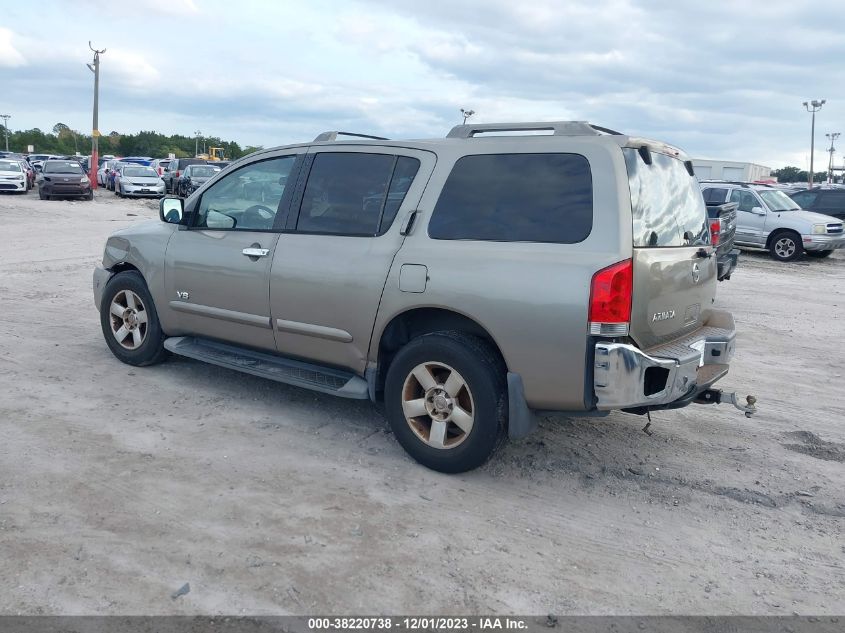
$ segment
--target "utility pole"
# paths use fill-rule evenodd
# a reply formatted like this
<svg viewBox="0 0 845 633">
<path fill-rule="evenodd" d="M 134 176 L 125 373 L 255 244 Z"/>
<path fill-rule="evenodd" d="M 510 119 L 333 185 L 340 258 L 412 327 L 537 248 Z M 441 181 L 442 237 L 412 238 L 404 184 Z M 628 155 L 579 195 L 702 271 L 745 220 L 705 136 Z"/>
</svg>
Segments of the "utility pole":
<svg viewBox="0 0 845 633">
<path fill-rule="evenodd" d="M 94 53 L 93 64 L 87 64 L 87 66 L 95 75 L 94 87 L 93 118 L 92 127 L 92 146 L 91 159 L 89 165 L 89 178 L 92 190 L 97 188 L 98 154 L 98 141 L 100 133 L 98 129 L 98 104 L 100 55 L 105 53 L 106 49 L 99 50 L 95 49 L 91 46 L 91 41 L 89 41 L 89 47 Z"/>
<path fill-rule="evenodd" d="M 463 119 L 463 124 L 465 125 L 468 118 L 474 115 L 475 114 L 474 110 L 465 110 L 464 108 L 460 108 L 460 112 L 462 113 Z"/>
<path fill-rule="evenodd" d="M 0 116 L 4 121 L 5 145 L 5 151 L 9 152 L 8 135 L 8 120 L 12 115 L 4 114 Z"/>
<path fill-rule="evenodd" d="M 833 183 L 833 157 L 835 150 L 834 143 L 836 139 L 840 136 L 840 132 L 834 132 L 825 134 L 826 137 L 830 139 L 830 147 L 828 150 L 829 154 L 828 183 Z"/>
<path fill-rule="evenodd" d="M 814 135 L 815 115 L 822 107 L 826 102 L 825 98 L 821 100 L 813 100 L 810 102 L 803 102 L 805 109 L 812 114 L 811 133 L 811 142 L 810 165 L 808 180 L 808 188 L 812 190 L 813 184 L 814 145 Z"/>
<path fill-rule="evenodd" d="M 196 130 L 195 133 L 195 156 L 196 158 L 199 154 L 198 149 L 198 142 L 201 135 L 202 134 L 200 130 Z"/>
</svg>

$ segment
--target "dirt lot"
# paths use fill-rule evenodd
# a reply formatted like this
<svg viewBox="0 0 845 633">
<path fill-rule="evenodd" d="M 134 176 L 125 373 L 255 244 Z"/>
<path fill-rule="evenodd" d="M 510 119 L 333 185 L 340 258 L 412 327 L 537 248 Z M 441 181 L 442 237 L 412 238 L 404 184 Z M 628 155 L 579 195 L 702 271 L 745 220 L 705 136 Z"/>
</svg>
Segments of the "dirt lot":
<svg viewBox="0 0 845 633">
<path fill-rule="evenodd" d="M 41 202 L 34 194 L 0 199 L 0 614 L 338 613 L 842 614 L 845 610 L 845 407 L 843 397 L 845 318 L 845 256 L 782 265 L 758 254 L 745 254 L 733 281 L 720 284 L 717 304 L 734 312 L 739 327 L 738 356 L 723 386 L 758 395 L 761 413 L 751 421 L 728 407 L 696 407 L 653 415 L 653 436 L 641 432 L 645 419 L 620 413 L 601 419 L 545 418 L 532 438 L 508 444 L 485 469 L 449 477 L 425 470 L 406 457 L 373 405 L 323 396 L 179 358 L 145 370 L 119 364 L 103 342 L 92 300 L 91 272 L 109 232 L 156 215 L 155 202 L 123 201 L 104 191 L 92 202 Z M 187 582 L 189 594 L 170 597 Z"/>
</svg>

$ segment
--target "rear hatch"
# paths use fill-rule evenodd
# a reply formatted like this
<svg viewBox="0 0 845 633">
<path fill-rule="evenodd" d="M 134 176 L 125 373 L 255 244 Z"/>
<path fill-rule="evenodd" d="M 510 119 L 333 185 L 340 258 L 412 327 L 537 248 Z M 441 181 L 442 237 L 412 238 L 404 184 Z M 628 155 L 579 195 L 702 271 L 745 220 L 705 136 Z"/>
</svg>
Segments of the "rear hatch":
<svg viewBox="0 0 845 633">
<path fill-rule="evenodd" d="M 644 350 L 690 334 L 702 326 L 706 319 L 715 296 L 717 280 L 717 261 L 712 252 L 707 212 L 698 183 L 679 153 L 665 154 L 644 145 L 638 148 L 623 148 L 629 179 L 633 220 L 633 285 L 630 336 Z"/>
</svg>

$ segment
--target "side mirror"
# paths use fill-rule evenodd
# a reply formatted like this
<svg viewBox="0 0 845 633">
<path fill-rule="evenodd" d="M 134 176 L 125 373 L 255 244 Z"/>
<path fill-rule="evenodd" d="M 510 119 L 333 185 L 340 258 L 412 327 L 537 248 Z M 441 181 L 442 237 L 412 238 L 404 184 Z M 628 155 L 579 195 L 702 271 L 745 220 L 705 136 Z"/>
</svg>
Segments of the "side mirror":
<svg viewBox="0 0 845 633">
<path fill-rule="evenodd" d="M 762 207 L 758 206 L 756 206 L 751 209 L 751 213 L 758 215 L 765 215 L 765 212 Z"/>
<path fill-rule="evenodd" d="M 183 200 L 179 198 L 167 198 L 161 198 L 160 205 L 160 217 L 161 221 L 166 223 L 177 224 L 181 223 L 184 213 L 183 204 Z"/>
</svg>

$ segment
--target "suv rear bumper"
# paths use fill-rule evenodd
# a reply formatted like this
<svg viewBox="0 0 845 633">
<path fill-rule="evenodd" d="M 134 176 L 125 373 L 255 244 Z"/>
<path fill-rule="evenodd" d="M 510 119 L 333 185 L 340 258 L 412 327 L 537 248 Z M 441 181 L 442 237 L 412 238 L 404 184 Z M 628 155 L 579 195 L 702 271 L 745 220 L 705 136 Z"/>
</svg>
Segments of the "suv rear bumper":
<svg viewBox="0 0 845 633">
<path fill-rule="evenodd" d="M 832 250 L 845 248 L 845 234 L 834 234 L 830 235 L 802 235 L 803 246 L 805 250 Z"/>
<path fill-rule="evenodd" d="M 695 395 L 708 388 L 728 372 L 730 361 L 734 353 L 736 333 L 732 314 L 722 311 L 713 311 L 702 328 L 680 340 L 644 351 L 630 344 L 600 342 L 595 345 L 594 387 L 598 410 L 644 408 L 669 408 L 674 404 L 682 406 L 693 401 Z"/>
</svg>

